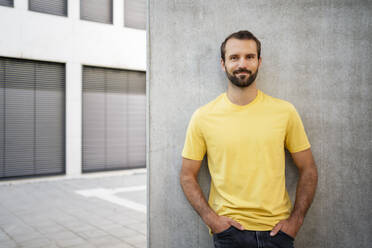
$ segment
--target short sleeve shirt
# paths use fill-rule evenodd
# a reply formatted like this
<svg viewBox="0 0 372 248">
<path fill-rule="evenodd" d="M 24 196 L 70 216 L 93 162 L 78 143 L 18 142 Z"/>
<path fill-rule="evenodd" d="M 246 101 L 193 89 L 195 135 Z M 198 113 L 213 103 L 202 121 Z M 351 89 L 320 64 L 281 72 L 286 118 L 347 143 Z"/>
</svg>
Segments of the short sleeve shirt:
<svg viewBox="0 0 372 248">
<path fill-rule="evenodd" d="M 288 218 L 292 207 L 285 185 L 285 147 L 292 153 L 309 149 L 310 145 L 301 119 L 296 109 L 291 103 L 268 95 L 258 90 L 256 98 L 248 104 L 243 106 L 233 104 L 224 93 L 206 105 L 196 110 L 192 116 L 188 127 L 182 156 L 187 159 L 200 160 L 207 154 L 208 164 L 211 177 L 211 187 L 208 203 L 217 214 L 229 217 L 239 222 L 248 230 L 270 230 L 281 220 Z"/>
</svg>

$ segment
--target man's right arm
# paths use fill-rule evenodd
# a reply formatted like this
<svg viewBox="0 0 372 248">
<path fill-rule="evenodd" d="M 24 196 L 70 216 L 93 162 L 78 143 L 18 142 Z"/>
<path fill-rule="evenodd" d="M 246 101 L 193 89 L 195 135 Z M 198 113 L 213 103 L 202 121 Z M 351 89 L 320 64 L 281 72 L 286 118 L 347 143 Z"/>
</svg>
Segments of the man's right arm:
<svg viewBox="0 0 372 248">
<path fill-rule="evenodd" d="M 199 184 L 197 180 L 197 176 L 200 170 L 202 163 L 202 161 L 183 158 L 182 162 L 182 166 L 180 174 L 180 183 L 186 197 L 192 206 L 200 216 L 205 223 L 210 227 L 213 233 L 219 233 L 228 228 L 232 225 L 239 229 L 243 229 L 243 227 L 237 222 L 227 217 L 217 215 L 210 207 L 204 196 Z"/>
</svg>

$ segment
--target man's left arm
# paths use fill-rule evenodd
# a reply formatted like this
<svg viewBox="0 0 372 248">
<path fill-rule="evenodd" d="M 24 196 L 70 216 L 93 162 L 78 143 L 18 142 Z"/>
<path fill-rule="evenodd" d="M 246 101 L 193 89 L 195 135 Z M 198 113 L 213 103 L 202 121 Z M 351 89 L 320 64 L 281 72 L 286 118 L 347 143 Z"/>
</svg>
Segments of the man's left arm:
<svg viewBox="0 0 372 248">
<path fill-rule="evenodd" d="M 303 151 L 291 153 L 293 159 L 299 171 L 299 179 L 297 184 L 296 193 L 296 198 L 293 210 L 289 218 L 285 220 L 280 221 L 272 230 L 271 235 L 274 236 L 280 230 L 291 236 L 292 236 L 294 239 L 303 223 L 306 213 L 310 206 L 313 200 L 317 186 L 318 176 L 316 165 L 310 148 Z"/>
</svg>

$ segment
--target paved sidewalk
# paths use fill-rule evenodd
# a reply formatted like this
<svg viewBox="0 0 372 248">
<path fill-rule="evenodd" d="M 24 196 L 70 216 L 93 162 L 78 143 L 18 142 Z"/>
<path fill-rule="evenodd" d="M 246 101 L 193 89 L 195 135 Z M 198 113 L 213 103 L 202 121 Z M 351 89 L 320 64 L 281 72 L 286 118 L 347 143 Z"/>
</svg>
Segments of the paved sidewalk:
<svg viewBox="0 0 372 248">
<path fill-rule="evenodd" d="M 60 247 L 83 248 L 101 247 L 108 248 L 146 248 L 146 242 L 146 173 L 141 173 L 132 175 L 122 175 L 105 177 L 61 180 L 8 184 L 0 183 L 0 248 L 22 247 L 33 248 L 47 248 Z"/>
</svg>

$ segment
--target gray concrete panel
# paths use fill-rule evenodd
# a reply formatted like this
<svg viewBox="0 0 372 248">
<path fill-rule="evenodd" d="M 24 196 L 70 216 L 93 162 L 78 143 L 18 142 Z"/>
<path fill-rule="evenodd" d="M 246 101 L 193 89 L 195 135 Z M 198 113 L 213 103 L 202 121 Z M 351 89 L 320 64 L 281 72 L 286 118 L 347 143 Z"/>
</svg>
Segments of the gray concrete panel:
<svg viewBox="0 0 372 248">
<path fill-rule="evenodd" d="M 148 162 L 149 182 L 149 227 L 148 237 L 151 248 L 186 247 L 190 248 L 213 247 L 205 225 L 186 200 L 179 184 L 179 174 L 181 166 L 181 156 L 187 124 L 194 110 L 213 99 L 225 90 L 227 82 L 219 64 L 219 45 L 229 33 L 244 29 L 250 30 L 261 40 L 263 61 L 257 81 L 258 88 L 270 95 L 290 101 L 295 105 L 301 116 L 310 141 L 319 172 L 319 183 L 316 196 L 295 243 L 297 248 L 342 247 L 369 247 L 372 242 L 372 179 L 372 64 L 372 2 L 367 0 L 289 1 L 231 1 L 149 0 L 148 66 L 149 136 Z M 293 202 L 298 176 L 297 170 L 287 152 L 287 186 Z M 201 171 L 200 182 L 207 197 L 209 188 L 209 176 L 206 164 Z"/>
</svg>

